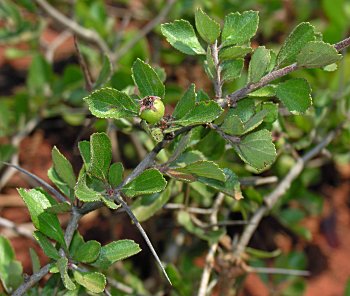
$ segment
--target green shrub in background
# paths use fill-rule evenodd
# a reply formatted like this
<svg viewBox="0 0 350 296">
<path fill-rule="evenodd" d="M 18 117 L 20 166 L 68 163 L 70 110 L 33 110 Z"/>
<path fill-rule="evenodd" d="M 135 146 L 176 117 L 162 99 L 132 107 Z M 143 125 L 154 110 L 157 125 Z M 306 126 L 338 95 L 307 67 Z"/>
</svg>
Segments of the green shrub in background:
<svg viewBox="0 0 350 296">
<path fill-rule="evenodd" d="M 303 280 L 295 275 L 305 275 L 306 261 L 304 254 L 292 251 L 289 255 L 247 248 L 248 243 L 264 215 L 269 213 L 292 231 L 306 240 L 310 239 L 310 232 L 299 223 L 307 215 L 318 215 L 323 206 L 321 198 L 305 189 L 318 175 L 306 165 L 337 137 L 338 144 L 330 150 L 338 160 L 345 158 L 349 113 L 349 87 L 338 84 L 342 77 L 334 76 L 329 87 L 329 74 L 314 69 L 293 73 L 298 70 L 319 68 L 329 72 L 344 66 L 348 57 L 339 53 L 350 44 L 349 38 L 333 45 L 324 41 L 321 33 L 310 23 L 302 22 L 294 28 L 278 51 L 265 46 L 251 47 L 251 40 L 258 31 L 259 15 L 258 11 L 231 12 L 221 21 L 212 18 L 201 9 L 195 10 L 194 25 L 183 19 L 161 24 L 161 33 L 172 46 L 183 54 L 199 57 L 213 86 L 213 96 L 191 84 L 184 92 L 171 114 L 163 115 L 163 104 L 168 89 L 164 71 L 145 62 L 149 56 L 134 50 L 122 60 L 115 48 L 116 44 L 111 18 L 107 15 L 102 1 L 90 1 L 91 7 L 78 0 L 76 7 L 76 17 L 82 27 L 72 30 L 79 36 L 84 28 L 90 33 L 88 39 L 105 54 L 97 80 L 92 82 L 85 68 L 82 73 L 77 66 L 66 67 L 62 78 L 55 75 L 46 59 L 39 55 L 35 56 L 28 74 L 27 91 L 3 102 L 4 110 L 16 107 L 9 117 L 3 117 L 2 122 L 6 135 L 22 128 L 11 123 L 29 120 L 26 109 L 39 110 L 43 118 L 60 115 L 73 124 L 82 124 L 86 115 L 83 109 L 77 117 L 75 108 L 87 107 L 94 117 L 111 122 L 123 132 L 136 134 L 145 139 L 145 145 L 150 151 L 129 174 L 125 174 L 122 162 L 113 162 L 111 140 L 104 131 L 92 134 L 89 141 L 80 141 L 78 145 L 83 164 L 77 176 L 67 158 L 54 146 L 52 153 L 53 166 L 47 174 L 58 190 L 15 164 L 8 164 L 35 179 L 44 187 L 18 191 L 27 206 L 36 230 L 33 235 L 51 263 L 41 267 L 35 252 L 31 252 L 34 274 L 23 282 L 21 266 L 7 240 L 0 237 L 0 277 L 5 291 L 14 295 L 52 293 L 57 290 L 61 294 L 108 293 L 114 281 L 112 273 L 106 270 L 116 262 L 142 251 L 133 240 L 118 240 L 102 246 L 95 240 L 85 241 L 76 229 L 81 216 L 105 206 L 113 210 L 122 207 L 142 234 L 166 279 L 158 291 L 168 290 L 171 283 L 173 295 L 205 295 L 212 288 L 211 277 L 222 295 L 231 295 L 238 290 L 246 272 L 269 272 L 263 259 L 276 257 L 274 264 L 276 273 L 287 273 L 285 268 L 292 269 L 287 275 L 274 275 L 272 283 L 287 295 L 300 295 L 305 287 Z M 194 246 L 199 249 L 208 248 L 204 270 L 191 266 L 194 255 L 182 245 L 176 264 L 163 264 L 140 223 L 151 218 L 163 208 L 178 209 L 173 218 L 186 232 L 195 238 Z M 15 5 L 6 2 L 1 8 L 16 20 L 18 33 L 29 30 L 34 38 L 41 28 L 24 24 Z M 227 225 L 238 221 L 228 221 L 230 213 L 240 213 L 247 225 L 235 240 L 226 233 Z M 123 293 L 149 293 L 140 280 L 129 281 L 129 286 L 117 285 Z M 257 176 L 263 172 L 270 176 L 278 175 L 278 183 L 259 190 L 258 185 L 269 183 L 271 179 Z M 57 218 L 60 213 L 69 213 L 72 218 L 64 231 Z M 86 46 L 79 46 L 83 63 L 85 54 L 91 60 L 99 58 Z M 37 0 L 37 4 L 49 15 L 54 8 L 45 1 Z M 13 146 L 1 146 L 6 162 L 14 151 Z M 51 277 L 43 289 L 35 284 L 48 273 Z M 37 8 L 30 2 L 20 1 L 29 11 Z M 291 199 L 297 200 L 298 207 L 286 207 Z M 215 264 L 221 268 L 217 275 L 211 274 Z M 174 247 L 175 241 L 169 236 L 168 247 Z M 11 39 L 10 31 L 3 30 L 5 38 Z M 132 59 L 131 71 L 126 69 Z M 62 23 L 68 26 L 69 22 L 63 18 Z M 99 12 L 93 18 L 90 11 Z M 113 69 L 118 61 L 119 70 Z M 196 213 L 206 214 L 197 218 Z"/>
</svg>

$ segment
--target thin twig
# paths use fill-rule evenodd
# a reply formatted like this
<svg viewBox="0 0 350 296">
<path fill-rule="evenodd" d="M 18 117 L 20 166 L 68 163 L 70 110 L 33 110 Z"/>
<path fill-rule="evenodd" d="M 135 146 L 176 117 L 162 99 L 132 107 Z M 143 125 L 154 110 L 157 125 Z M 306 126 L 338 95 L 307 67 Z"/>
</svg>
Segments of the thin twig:
<svg viewBox="0 0 350 296">
<path fill-rule="evenodd" d="M 93 85 L 92 81 L 91 74 L 88 67 L 86 62 L 79 48 L 77 37 L 78 36 L 74 35 L 74 43 L 76 50 L 80 66 L 82 70 L 84 76 L 85 84 L 85 89 L 89 92 L 91 92 L 93 89 Z"/>
<path fill-rule="evenodd" d="M 81 38 L 94 43 L 99 47 L 101 51 L 109 56 L 111 55 L 110 50 L 106 42 L 102 39 L 98 33 L 92 30 L 83 27 L 57 10 L 45 0 L 35 0 L 36 3 L 51 17 L 57 22 L 73 32 Z"/>
<path fill-rule="evenodd" d="M 276 268 L 256 267 L 246 266 L 244 270 L 250 273 L 255 273 L 274 274 L 286 275 L 297 276 L 310 276 L 311 274 L 309 271 L 305 270 L 298 270 L 290 269 Z"/>
<path fill-rule="evenodd" d="M 45 53 L 45 57 L 47 61 L 51 64 L 52 64 L 54 60 L 54 56 L 55 52 L 59 46 L 61 46 L 72 34 L 70 31 L 66 30 L 61 33 L 50 43 L 49 44 Z"/>
<path fill-rule="evenodd" d="M 11 163 L 3 162 L 4 164 L 13 168 L 30 177 L 36 181 L 50 191 L 56 198 L 62 202 L 67 202 L 67 199 L 59 192 L 49 184 L 45 181 L 39 177 L 20 167 Z"/>
<path fill-rule="evenodd" d="M 34 240 L 32 231 L 20 225 L 18 225 L 15 223 L 7 219 L 0 217 L 0 226 L 11 230 L 18 234 L 31 239 Z"/>
<path fill-rule="evenodd" d="M 78 226 L 78 223 L 81 217 L 81 214 L 77 211 L 78 210 L 74 207 L 73 206 L 71 215 L 70 220 L 66 228 L 64 238 L 68 249 L 69 247 L 73 237 L 74 233 Z"/>
<path fill-rule="evenodd" d="M 214 265 L 215 255 L 218 247 L 218 243 L 215 243 L 211 245 L 207 254 L 205 262 L 205 266 L 202 275 L 200 285 L 197 296 L 205 296 L 207 293 L 208 286 L 212 269 Z M 220 207 L 224 200 L 225 195 L 223 193 L 219 193 L 217 197 L 213 206 L 213 210 L 212 213 L 210 217 L 210 222 L 214 225 L 218 223 L 218 219 L 217 217 Z M 218 227 L 214 227 L 215 230 Z"/>
<path fill-rule="evenodd" d="M 130 208 L 127 204 L 119 194 L 114 195 L 114 200 L 119 204 L 121 204 L 124 209 L 140 232 L 148 246 L 151 252 L 156 260 L 162 271 L 164 275 L 170 284 L 172 284 L 169 277 L 168 276 L 163 265 L 158 256 L 149 238 L 136 217 Z"/>
<path fill-rule="evenodd" d="M 211 208 L 207 209 L 203 208 L 187 207 L 185 205 L 181 204 L 178 204 L 168 203 L 162 207 L 165 209 L 174 210 L 185 210 L 190 213 L 197 214 L 210 215 L 213 211 L 213 209 Z"/>
<path fill-rule="evenodd" d="M 244 177 L 239 179 L 241 186 L 257 186 L 269 184 L 278 182 L 278 178 L 275 176 L 270 176 L 268 177 Z"/>
<path fill-rule="evenodd" d="M 13 296 L 20 296 L 25 294 L 27 290 L 28 290 L 42 279 L 45 275 L 49 273 L 50 268 L 50 264 L 48 264 L 43 267 L 36 273 L 35 273 L 26 280 L 23 284 L 18 287 L 16 291 L 11 295 Z"/>
<path fill-rule="evenodd" d="M 157 25 L 163 21 L 168 14 L 171 8 L 175 2 L 175 0 L 167 0 L 166 4 L 165 5 L 158 15 L 154 18 L 146 25 L 140 30 L 136 37 L 132 39 L 119 49 L 116 54 L 112 55 L 111 58 L 112 63 L 115 63 L 132 48 L 143 38 L 154 29 Z"/>
</svg>

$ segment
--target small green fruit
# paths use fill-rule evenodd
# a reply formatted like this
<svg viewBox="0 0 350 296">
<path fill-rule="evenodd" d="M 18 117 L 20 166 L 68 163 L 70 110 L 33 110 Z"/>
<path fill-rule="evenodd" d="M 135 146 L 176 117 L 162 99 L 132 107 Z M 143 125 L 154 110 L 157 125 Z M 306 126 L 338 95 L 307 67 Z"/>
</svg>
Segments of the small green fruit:
<svg viewBox="0 0 350 296">
<path fill-rule="evenodd" d="M 159 97 L 155 96 L 148 96 L 141 100 L 140 105 L 141 103 L 140 113 L 140 117 L 146 121 L 150 124 L 154 124 L 160 121 L 161 119 L 164 115 L 165 109 L 164 105 L 162 101 Z"/>
</svg>

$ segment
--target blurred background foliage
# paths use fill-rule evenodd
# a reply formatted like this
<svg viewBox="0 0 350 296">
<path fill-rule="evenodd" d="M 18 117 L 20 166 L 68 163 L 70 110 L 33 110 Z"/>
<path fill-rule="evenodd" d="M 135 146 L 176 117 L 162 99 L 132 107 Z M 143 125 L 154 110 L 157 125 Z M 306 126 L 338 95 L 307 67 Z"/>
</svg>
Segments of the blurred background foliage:
<svg viewBox="0 0 350 296">
<path fill-rule="evenodd" d="M 203 61 L 177 52 L 166 43 L 160 32 L 160 22 L 171 21 L 182 18 L 194 23 L 194 11 L 199 6 L 220 23 L 227 13 L 238 11 L 259 10 L 260 23 L 257 36 L 253 39 L 253 48 L 262 45 L 277 51 L 292 29 L 301 22 L 310 22 L 322 33 L 326 42 L 336 43 L 350 34 L 350 2 L 346 0 L 218 0 L 214 2 L 209 0 L 147 1 L 112 1 L 92 0 L 60 1 L 48 1 L 59 11 L 82 26 L 97 32 L 110 50 L 109 57 L 93 43 L 78 37 L 78 44 L 90 72 L 95 89 L 103 85 L 126 91 L 133 84 L 130 69 L 135 59 L 140 58 L 155 66 L 166 81 L 166 101 L 168 114 L 191 82 L 212 96 L 212 87 L 202 68 Z M 3 0 L 0 5 L 0 140 L 0 161 L 14 161 L 18 160 L 19 141 L 36 129 L 54 121 L 63 130 L 68 126 L 77 127 L 73 136 L 77 137 L 88 128 L 95 130 L 104 130 L 111 125 L 104 120 L 92 120 L 82 98 L 88 94 L 71 33 L 61 25 L 51 19 L 31 0 Z M 318 188 L 327 181 L 320 166 L 349 163 L 350 130 L 348 126 L 329 147 L 327 151 L 307 167 L 272 213 L 267 222 L 276 228 L 271 232 L 287 232 L 292 238 L 294 249 L 289 253 L 275 254 L 276 244 L 264 239 L 258 234 L 253 238 L 251 247 L 265 252 L 259 252 L 251 248 L 250 261 L 252 266 L 272 266 L 286 268 L 305 269 L 310 263 L 301 247 L 312 241 L 312 233 L 302 222 L 306 217 L 322 215 L 324 197 Z M 279 123 L 274 135 L 279 154 L 276 162 L 266 174 L 282 178 L 296 162 L 293 155 L 301 153 L 308 148 L 313 141 L 322 137 L 344 120 L 345 113 L 350 107 L 350 66 L 350 55 L 346 53 L 335 72 L 317 70 L 301 70 L 289 75 L 308 79 L 313 91 L 313 107 L 304 115 L 279 114 Z M 168 271 L 178 275 L 180 284 L 174 284 L 177 295 L 189 295 L 189 291 L 194 291 L 201 273 L 201 265 L 193 264 L 194 258 L 200 257 L 206 249 L 208 243 L 194 238 L 182 231 L 177 231 L 176 238 L 186 240 L 176 266 L 170 266 Z M 153 142 L 145 133 L 133 128 L 131 123 L 125 120 L 117 120 L 112 123 L 118 132 L 120 157 L 129 170 L 137 164 L 136 160 L 153 147 Z M 198 134 L 196 147 L 209 159 L 216 160 L 221 166 L 230 168 L 241 177 L 252 177 L 255 172 L 245 166 L 225 148 L 225 142 L 214 134 L 203 129 Z M 245 199 L 239 202 L 227 201 L 230 219 L 246 219 L 263 201 L 263 197 L 271 187 L 244 186 L 243 193 Z M 301 295 L 305 289 L 305 279 L 293 276 L 264 276 L 260 277 L 271 290 L 278 291 L 277 295 Z M 186 187 L 192 203 L 200 207 L 210 206 L 215 192 L 203 185 L 194 183 Z M 133 266 L 125 265 L 131 274 L 114 274 L 142 292 L 146 292 L 142 282 L 135 276 Z M 183 191 L 175 186 L 170 195 L 174 202 L 182 202 L 185 198 Z M 146 26 L 154 21 L 162 10 L 167 8 L 169 12 L 144 35 Z M 161 219 L 152 217 L 146 228 L 161 229 Z M 242 87 L 247 73 L 229 86 L 232 91 Z M 227 233 L 233 238 L 242 230 L 241 226 L 227 227 Z M 162 228 L 163 248 L 174 242 L 170 237 L 166 239 Z M 135 148 L 135 136 L 140 138 L 143 149 Z M 164 214 L 169 229 L 175 225 Z"/>
</svg>

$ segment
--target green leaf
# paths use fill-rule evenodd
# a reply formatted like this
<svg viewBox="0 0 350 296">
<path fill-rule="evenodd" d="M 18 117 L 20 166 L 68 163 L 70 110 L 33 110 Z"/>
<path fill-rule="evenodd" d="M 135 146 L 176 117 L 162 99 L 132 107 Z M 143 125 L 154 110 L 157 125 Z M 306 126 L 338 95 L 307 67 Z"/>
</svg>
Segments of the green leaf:
<svg viewBox="0 0 350 296">
<path fill-rule="evenodd" d="M 250 97 L 272 97 L 276 95 L 275 88 L 277 87 L 274 85 L 267 85 L 247 95 Z"/>
<path fill-rule="evenodd" d="M 32 59 L 27 78 L 27 86 L 30 94 L 34 95 L 43 94 L 45 89 L 52 78 L 53 77 L 53 73 L 51 67 L 41 54 L 36 54 Z"/>
<path fill-rule="evenodd" d="M 296 79 L 291 79 L 277 85 L 276 91 L 276 95 L 282 102 L 287 108 L 290 112 L 297 113 L 302 113 L 306 111 L 312 104 L 311 94 L 311 89 L 308 83 L 305 79 L 299 78 L 294 78 Z"/>
<path fill-rule="evenodd" d="M 101 87 L 107 82 L 110 77 L 112 73 L 112 70 L 111 63 L 107 55 L 104 55 L 103 60 L 102 67 L 98 77 L 95 83 L 94 84 L 94 89 L 97 89 Z"/>
<path fill-rule="evenodd" d="M 196 28 L 201 37 L 207 42 L 207 43 L 212 44 L 217 40 L 220 35 L 220 25 L 199 8 L 199 9 L 196 10 L 195 15 L 195 20 Z"/>
<path fill-rule="evenodd" d="M 146 195 L 142 196 L 133 202 L 131 207 L 132 211 L 140 223 L 141 222 L 146 221 L 151 217 L 165 205 L 168 201 L 170 199 L 173 183 L 174 182 L 170 181 L 167 187 L 163 192 Z"/>
<path fill-rule="evenodd" d="M 219 60 L 222 61 L 240 58 L 242 58 L 252 51 L 252 49 L 251 47 L 243 46 L 232 46 L 228 47 L 225 47 L 219 50 Z"/>
<path fill-rule="evenodd" d="M 58 175 L 70 188 L 74 188 L 76 182 L 76 178 L 71 164 L 66 158 L 63 154 L 60 153 L 60 152 L 55 145 L 52 151 L 52 155 L 53 167 L 55 171 L 56 171 Z"/>
<path fill-rule="evenodd" d="M 89 174 L 103 180 L 107 180 L 108 176 L 109 167 L 112 159 L 112 149 L 111 142 L 108 136 L 104 133 L 94 133 L 90 138 L 90 144 L 91 158 L 90 165 L 88 171 Z"/>
<path fill-rule="evenodd" d="M 249 64 L 248 75 L 248 83 L 255 83 L 257 82 L 263 77 L 267 70 L 270 63 L 271 56 L 270 55 L 270 50 L 265 48 L 264 46 L 259 46 L 254 52 L 254 53 Z"/>
<path fill-rule="evenodd" d="M 223 123 L 220 127 L 220 129 L 224 132 L 229 135 L 239 135 L 243 134 L 244 130 L 244 125 L 240 118 L 236 115 L 229 112 L 225 118 L 224 122 Z"/>
<path fill-rule="evenodd" d="M 96 272 L 87 272 L 73 271 L 73 276 L 77 283 L 84 287 L 89 291 L 95 293 L 101 293 L 104 291 L 106 284 L 106 278 L 102 273 Z"/>
<path fill-rule="evenodd" d="M 105 269 L 109 267 L 117 261 L 127 258 L 136 254 L 140 252 L 141 250 L 138 244 L 131 240 L 119 240 L 108 244 L 102 247 L 98 258 L 92 265 L 98 268 Z"/>
<path fill-rule="evenodd" d="M 40 191 L 35 189 L 28 190 L 21 188 L 17 190 L 25 203 L 26 204 L 31 216 L 31 220 L 32 220 L 35 227 L 37 228 L 39 223 L 38 222 L 38 215 L 45 211 L 43 210 L 51 206 L 51 204 L 44 194 Z"/>
<path fill-rule="evenodd" d="M 112 88 L 106 87 L 93 92 L 88 96 L 83 99 L 87 102 L 90 112 L 95 116 L 99 118 L 112 118 L 116 119 L 137 116 L 140 108 L 139 105 L 135 100 L 131 98 L 125 93 Z"/>
<path fill-rule="evenodd" d="M 87 171 L 90 166 L 91 155 L 90 146 L 90 141 L 84 140 L 85 141 L 81 141 L 78 143 L 78 147 L 82 158 L 85 165 Z"/>
<path fill-rule="evenodd" d="M 58 219 L 56 215 L 49 213 L 45 211 L 38 215 L 38 225 L 37 229 L 50 238 L 58 242 L 65 248 L 66 248 L 65 240 L 64 239 L 64 235 Z"/>
<path fill-rule="evenodd" d="M 257 30 L 259 21 L 258 12 L 256 11 L 246 11 L 241 14 L 239 12 L 231 13 L 226 16 L 224 21 L 224 25 L 222 35 L 222 40 L 223 46 L 227 46 L 235 44 L 243 44 L 250 40 L 255 34 Z"/>
<path fill-rule="evenodd" d="M 229 81 L 236 79 L 239 77 L 240 77 L 244 64 L 244 63 L 243 59 L 238 59 L 234 60 L 227 60 L 222 62 L 222 80 L 226 82 Z"/>
<path fill-rule="evenodd" d="M 122 190 L 124 194 L 130 197 L 133 197 L 137 195 L 151 194 L 162 191 L 166 185 L 166 181 L 161 173 L 156 169 L 148 169 L 143 172 L 132 181 L 124 186 Z"/>
<path fill-rule="evenodd" d="M 225 194 L 234 198 L 237 200 L 239 200 L 243 198 L 242 193 L 240 187 L 240 183 L 237 175 L 231 170 L 227 168 L 224 168 L 223 171 L 225 175 L 225 180 L 224 182 L 212 179 L 205 178 L 201 177 L 197 180 L 200 182 Z"/>
<path fill-rule="evenodd" d="M 259 131 L 251 133 L 244 137 L 238 144 L 234 145 L 235 150 L 241 159 L 245 162 L 250 165 L 258 171 L 260 171 L 264 169 L 273 163 L 276 157 L 276 152 L 275 147 L 272 141 L 271 133 L 267 130 L 259 130 Z"/>
<path fill-rule="evenodd" d="M 86 183 L 86 179 L 87 177 L 85 173 L 83 173 L 79 178 L 77 183 L 75 187 L 75 194 L 78 199 L 84 202 L 91 202 L 98 201 L 102 199 L 102 194 L 88 187 Z"/>
<path fill-rule="evenodd" d="M 216 70 L 215 71 L 215 66 L 214 61 L 212 55 L 210 46 L 207 47 L 206 55 L 206 59 L 204 62 L 204 68 L 208 76 L 211 80 L 214 79 Z"/>
<path fill-rule="evenodd" d="M 140 93 L 141 97 L 152 96 L 157 96 L 164 99 L 165 89 L 164 85 L 158 76 L 157 72 L 148 64 L 139 59 L 137 59 L 134 63 L 132 67 L 132 76 L 134 81 L 137 86 Z"/>
<path fill-rule="evenodd" d="M 62 202 L 57 204 L 56 204 L 46 209 L 46 211 L 53 214 L 57 214 L 69 212 L 72 210 L 72 205 L 70 203 L 66 202 Z"/>
<path fill-rule="evenodd" d="M 40 269 L 41 268 L 40 261 L 39 257 L 35 250 L 33 248 L 29 248 L 29 251 L 32 264 L 33 273 L 37 273 Z"/>
<path fill-rule="evenodd" d="M 195 91 L 195 84 L 191 84 L 190 86 L 185 93 L 181 98 L 177 104 L 172 114 L 175 119 L 180 119 L 183 117 L 195 107 L 196 94 Z"/>
<path fill-rule="evenodd" d="M 213 101 L 208 101 L 210 102 L 201 102 L 196 104 L 194 108 L 180 119 L 173 121 L 174 124 L 177 124 L 182 126 L 186 126 L 211 122 L 217 118 L 219 117 L 223 110 L 217 103 Z"/>
<path fill-rule="evenodd" d="M 261 110 L 248 120 L 244 125 L 244 133 L 242 134 L 245 134 L 251 131 L 256 128 L 262 123 L 264 119 L 267 115 L 268 114 L 268 110 Z"/>
<path fill-rule="evenodd" d="M 68 270 L 67 263 L 68 265 L 68 260 L 66 257 L 62 257 L 58 259 L 56 263 L 57 267 L 59 270 L 61 277 L 63 283 L 66 289 L 71 290 L 75 290 L 76 288 L 75 284 L 73 282 L 70 278 L 67 271 Z"/>
<path fill-rule="evenodd" d="M 342 57 L 332 45 L 321 41 L 313 41 L 315 42 L 310 42 L 305 45 L 302 49 L 297 57 L 297 63 L 299 67 L 312 68 L 318 68 L 323 67 L 336 62 L 340 60 Z"/>
<path fill-rule="evenodd" d="M 121 183 L 123 179 L 123 175 L 124 169 L 122 163 L 118 162 L 119 163 L 114 163 L 110 166 L 108 176 L 109 183 L 112 187 L 116 187 Z"/>
<path fill-rule="evenodd" d="M 98 242 L 94 240 L 90 240 L 85 243 L 79 247 L 79 251 L 75 253 L 74 257 L 73 257 L 76 261 L 84 263 L 90 263 L 94 261 L 98 258 L 101 248 L 101 244 Z"/>
<path fill-rule="evenodd" d="M 52 166 L 48 171 L 48 176 L 50 180 L 54 183 L 65 196 L 69 197 L 72 202 L 74 199 L 73 191 L 72 190 L 68 185 L 68 184 L 61 179 L 58 174 Z"/>
<path fill-rule="evenodd" d="M 239 116 L 239 117 L 243 123 L 247 121 L 254 115 L 255 111 L 255 105 L 254 100 L 250 99 L 246 99 L 244 100 L 240 100 L 235 108 L 231 108 L 228 112 L 227 118 L 228 116 L 229 118 L 230 114 L 231 114 Z"/>
<path fill-rule="evenodd" d="M 174 170 L 180 172 L 185 173 L 192 174 L 198 177 L 202 177 L 214 179 L 220 181 L 225 181 L 225 176 L 223 170 L 219 168 L 219 167 L 215 162 L 202 160 L 189 164 L 182 168 L 177 168 Z"/>
<path fill-rule="evenodd" d="M 15 256 L 14 251 L 11 246 L 9 240 L 2 236 L 0 236 L 0 279 L 1 283 L 4 288 L 8 293 L 12 293 L 23 281 L 23 274 L 22 276 L 23 271 L 21 263 L 19 261 L 15 260 Z"/>
<path fill-rule="evenodd" d="M 276 60 L 277 67 L 282 67 L 296 62 L 296 58 L 299 53 L 304 46 L 309 42 L 315 40 L 315 28 L 309 23 L 301 23 L 292 31 L 285 41 L 277 56 L 277 62 Z"/>
<path fill-rule="evenodd" d="M 39 231 L 35 231 L 33 234 L 34 237 L 38 242 L 41 248 L 48 257 L 56 260 L 60 258 L 60 256 L 57 249 L 53 246 L 51 242 L 44 234 Z"/>
<path fill-rule="evenodd" d="M 190 55 L 205 54 L 205 50 L 202 47 L 198 40 L 194 30 L 192 26 L 188 21 L 184 20 L 177 20 L 172 23 L 166 23 L 161 25 L 161 30 L 162 34 L 166 37 L 167 41 L 175 48 L 184 53 Z"/>
<path fill-rule="evenodd" d="M 9 144 L 0 144 L 0 169 L 1 168 L 3 164 L 1 162 L 7 162 L 11 157 L 17 150 L 13 145 Z M 1 130 L 4 128 L 1 123 L 1 118 L 0 121 L 0 137 L 2 132 Z"/>
</svg>

